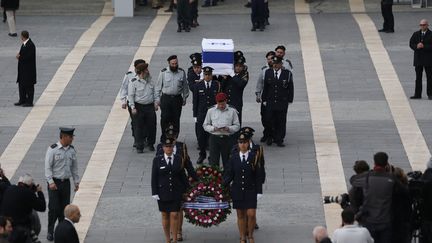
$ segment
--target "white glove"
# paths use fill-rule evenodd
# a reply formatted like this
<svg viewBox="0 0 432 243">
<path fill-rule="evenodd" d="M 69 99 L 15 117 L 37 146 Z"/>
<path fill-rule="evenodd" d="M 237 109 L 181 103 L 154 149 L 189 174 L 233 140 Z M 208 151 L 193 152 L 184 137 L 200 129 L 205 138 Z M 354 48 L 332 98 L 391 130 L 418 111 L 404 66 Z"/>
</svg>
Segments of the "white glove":
<svg viewBox="0 0 432 243">
<path fill-rule="evenodd" d="M 160 200 L 159 196 L 157 195 L 152 195 L 152 198 L 156 200 Z"/>
<path fill-rule="evenodd" d="M 257 199 L 259 199 L 263 197 L 263 194 L 257 194 Z"/>
<path fill-rule="evenodd" d="M 195 124 L 197 121 L 197 117 L 193 117 Z"/>
</svg>

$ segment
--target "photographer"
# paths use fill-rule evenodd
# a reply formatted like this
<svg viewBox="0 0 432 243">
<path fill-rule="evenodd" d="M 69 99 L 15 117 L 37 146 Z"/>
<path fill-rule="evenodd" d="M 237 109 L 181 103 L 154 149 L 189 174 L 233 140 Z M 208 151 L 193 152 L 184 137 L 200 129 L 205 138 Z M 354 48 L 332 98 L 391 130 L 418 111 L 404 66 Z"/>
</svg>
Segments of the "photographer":
<svg viewBox="0 0 432 243">
<path fill-rule="evenodd" d="M 432 207 L 429 205 L 432 205 L 432 158 L 430 158 L 430 159 L 427 163 L 427 168 L 421 178 L 422 181 L 424 181 L 424 203 L 425 207 L 423 209 L 423 215 L 422 229 L 423 239 L 422 243 L 432 243 Z"/>
<path fill-rule="evenodd" d="M 13 226 L 14 230 L 11 238 L 11 242 L 27 243 L 32 241 L 30 234 L 32 225 L 31 224 L 32 211 L 35 210 L 43 213 L 46 209 L 46 204 L 44 195 L 42 191 L 42 187 L 33 183 L 33 178 L 28 174 L 27 174 L 19 178 L 18 185 L 13 185 L 7 188 L 3 196 L 3 201 L 1 206 L 4 216 L 12 218 Z"/>
<path fill-rule="evenodd" d="M 354 213 L 355 214 L 359 211 L 359 207 L 362 205 L 363 201 L 363 196 L 362 189 L 363 188 L 359 187 L 352 186 L 350 190 L 348 191 L 349 197 L 350 207 Z M 363 173 L 368 172 L 370 169 L 369 165 L 366 161 L 362 160 L 357 160 L 354 165 L 353 168 L 356 174 L 351 177 L 350 180 L 351 184 L 357 178 L 361 177 Z"/>
</svg>

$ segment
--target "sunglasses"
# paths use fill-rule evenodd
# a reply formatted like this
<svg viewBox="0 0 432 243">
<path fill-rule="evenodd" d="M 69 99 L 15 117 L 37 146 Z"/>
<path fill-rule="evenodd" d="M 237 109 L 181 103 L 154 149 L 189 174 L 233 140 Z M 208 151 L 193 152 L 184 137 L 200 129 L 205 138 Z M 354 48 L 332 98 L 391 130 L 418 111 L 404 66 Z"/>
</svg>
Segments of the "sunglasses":
<svg viewBox="0 0 432 243">
<path fill-rule="evenodd" d="M 419 26 L 427 26 L 427 24 L 419 24 Z"/>
</svg>

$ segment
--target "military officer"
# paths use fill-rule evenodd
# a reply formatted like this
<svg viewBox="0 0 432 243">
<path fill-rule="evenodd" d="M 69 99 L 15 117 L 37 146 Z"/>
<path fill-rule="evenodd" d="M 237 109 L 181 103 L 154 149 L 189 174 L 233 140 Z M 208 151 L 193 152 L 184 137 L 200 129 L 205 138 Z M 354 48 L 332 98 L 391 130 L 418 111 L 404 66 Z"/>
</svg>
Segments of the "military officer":
<svg viewBox="0 0 432 243">
<path fill-rule="evenodd" d="M 200 82 L 195 85 L 195 91 L 193 94 L 193 115 L 195 123 L 198 140 L 199 151 L 199 157 L 197 161 L 198 164 L 202 164 L 206 156 L 206 150 L 208 143 L 209 134 L 204 130 L 203 125 L 207 112 L 207 110 L 216 104 L 215 98 L 217 93 L 221 92 L 221 86 L 219 82 L 214 80 L 212 74 L 213 68 L 207 66 L 203 68 L 204 78 Z"/>
<path fill-rule="evenodd" d="M 179 68 L 178 64 L 178 60 L 176 55 L 172 55 L 167 59 L 169 66 L 166 68 L 162 69 L 159 75 L 156 85 L 155 89 L 156 93 L 156 105 L 160 106 L 161 110 L 161 118 L 160 123 L 161 127 L 161 131 L 165 131 L 166 128 L 169 123 L 173 124 L 178 131 L 180 128 L 180 119 L 182 108 L 186 103 L 189 93 L 188 85 L 185 72 L 182 68 Z M 161 141 L 165 140 L 164 139 L 164 132 L 161 136 Z"/>
<path fill-rule="evenodd" d="M 224 93 L 218 93 L 215 98 L 217 103 L 216 105 L 210 108 L 207 112 L 203 125 L 205 131 L 210 133 L 209 140 L 210 160 L 210 164 L 220 166 L 219 158 L 222 157 L 223 166 L 226 167 L 232 147 L 233 143 L 233 136 L 240 128 L 240 124 L 237 113 L 237 110 L 227 105 L 227 95 Z"/>
<path fill-rule="evenodd" d="M 194 92 L 193 90 L 196 83 L 200 82 L 202 78 L 201 76 L 202 74 L 202 55 L 199 53 L 194 53 L 190 55 L 190 56 L 192 67 L 191 65 L 188 69 L 187 79 L 189 88 L 192 93 Z"/>
<path fill-rule="evenodd" d="M 182 167 L 187 173 L 187 177 L 192 177 L 197 182 L 198 178 L 189 156 L 186 144 L 182 142 L 177 141 L 178 133 L 174 126 L 170 124 L 165 132 L 165 138 L 171 138 L 174 140 L 173 145 L 173 154 L 177 154 L 181 156 Z M 178 225 L 177 238 L 178 242 L 183 240 L 182 234 L 183 216 L 183 210 L 180 210 L 179 215 Z M 164 154 L 163 145 L 161 142 L 157 147 L 156 156 L 161 156 Z"/>
<path fill-rule="evenodd" d="M 233 208 L 236 209 L 240 236 L 240 242 L 246 243 L 246 237 L 248 238 L 248 242 L 254 242 L 253 234 L 256 223 L 256 217 L 257 199 L 261 197 L 262 195 L 263 168 L 259 162 L 258 156 L 254 150 L 250 150 L 250 143 L 248 138 L 245 134 L 241 133 L 238 139 L 238 153 L 232 155 L 224 171 L 224 181 L 223 183 L 226 187 L 230 185 L 231 197 L 233 201 Z"/>
<path fill-rule="evenodd" d="M 243 95 L 243 91 L 247 84 L 249 79 L 249 74 L 245 65 L 246 59 L 242 56 L 235 59 L 234 72 L 234 76 L 220 76 L 219 80 L 221 83 L 223 92 L 227 95 L 227 102 L 230 106 L 235 108 L 238 112 L 238 116 L 241 125 L 242 119 Z"/>
<path fill-rule="evenodd" d="M 128 86 L 131 79 L 136 77 L 136 66 L 141 63 L 145 63 L 146 62 L 142 59 L 138 59 L 134 61 L 134 65 L 135 69 L 134 71 L 128 71 L 125 75 L 121 85 L 120 92 L 120 99 L 122 102 L 122 106 L 121 104 L 122 109 L 126 109 L 127 107 L 131 120 L 131 124 L 132 136 L 134 137 L 134 118 L 132 115 L 130 107 L 128 104 L 127 100 L 128 92 Z M 134 138 L 134 144 L 133 146 L 136 147 L 136 143 Z"/>
<path fill-rule="evenodd" d="M 269 51 L 266 55 L 267 65 L 266 65 L 262 67 L 257 81 L 255 95 L 256 93 L 256 102 L 261 104 L 260 109 L 261 121 L 262 125 L 264 128 L 263 132 L 263 136 L 260 141 L 262 142 L 266 142 L 268 137 L 270 137 L 269 131 L 266 129 L 265 122 L 265 107 L 262 102 L 261 98 L 264 85 L 264 77 L 265 73 L 268 69 L 272 67 L 273 57 L 275 56 L 275 52 L 273 51 Z"/>
<path fill-rule="evenodd" d="M 288 107 L 288 104 L 293 102 L 294 92 L 293 77 L 290 71 L 282 68 L 282 58 L 275 56 L 273 59 L 273 66 L 265 72 L 264 81 L 264 86 L 262 96 L 262 101 L 265 108 L 265 122 L 268 130 L 271 131 L 271 136 L 267 140 L 267 145 L 271 145 L 274 141 L 280 148 L 285 146 L 283 142 L 286 132 L 286 119 Z"/>
<path fill-rule="evenodd" d="M 154 146 L 156 134 L 156 115 L 155 110 L 159 109 L 155 102 L 155 98 L 156 96 L 155 89 L 150 76 L 147 63 L 143 63 L 138 65 L 136 69 L 137 77 L 132 79 L 128 87 L 128 99 L 129 105 L 132 111 L 132 114 L 135 118 L 135 126 L 134 130 L 135 134 L 137 153 L 142 153 L 145 145 L 145 139 L 147 136 L 147 144 L 151 152 L 155 150 Z"/>
<path fill-rule="evenodd" d="M 79 183 L 80 179 L 78 174 L 77 157 L 75 148 L 72 144 L 74 137 L 74 128 L 60 127 L 60 140 L 48 147 L 45 158 L 45 176 L 47 181 L 48 187 L 49 202 L 48 206 L 49 210 L 48 215 L 48 229 L 47 238 L 49 241 L 53 241 L 54 226 L 56 221 L 62 221 L 64 217 L 63 211 L 66 205 L 70 204 L 70 194 L 71 187 L 70 182 L 70 178 L 73 178 L 75 192 L 79 189 Z"/>
<path fill-rule="evenodd" d="M 163 155 L 156 156 L 153 161 L 151 181 L 152 193 L 152 197 L 157 200 L 159 209 L 162 215 L 162 223 L 165 236 L 167 243 L 173 242 L 177 242 L 177 236 L 179 217 L 179 212 L 181 208 L 182 195 L 187 189 L 189 185 L 186 176 L 182 167 L 182 160 L 179 154 L 173 154 L 174 139 L 170 138 L 166 138 L 163 142 Z"/>
</svg>

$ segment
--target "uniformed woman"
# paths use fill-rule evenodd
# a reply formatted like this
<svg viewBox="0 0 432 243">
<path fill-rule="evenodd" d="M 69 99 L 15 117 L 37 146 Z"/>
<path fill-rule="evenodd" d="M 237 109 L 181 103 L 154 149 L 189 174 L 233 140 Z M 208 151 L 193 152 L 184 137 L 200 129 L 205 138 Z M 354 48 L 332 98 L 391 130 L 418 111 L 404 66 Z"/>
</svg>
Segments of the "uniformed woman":
<svg viewBox="0 0 432 243">
<path fill-rule="evenodd" d="M 259 154 L 254 150 L 250 150 L 250 134 L 246 133 L 241 133 L 238 140 L 238 153 L 232 155 L 228 163 L 224 177 L 224 184 L 229 186 L 232 181 L 231 188 L 231 196 L 233 203 L 233 208 L 236 209 L 238 225 L 240 236 L 240 243 L 246 243 L 246 236 L 250 243 L 254 243 L 253 233 L 256 222 L 256 218 L 257 198 L 262 196 L 263 167 L 259 162 Z"/>
<path fill-rule="evenodd" d="M 187 173 L 187 177 L 192 177 L 197 182 L 198 178 L 194 168 L 189 156 L 186 144 L 181 142 L 177 142 L 178 131 L 173 124 L 169 124 L 165 132 L 165 137 L 174 139 L 173 154 L 178 154 L 181 158 L 181 166 Z M 182 233 L 183 217 L 183 210 L 180 210 L 179 215 L 178 227 L 177 234 L 177 241 L 183 241 Z M 156 156 L 163 156 L 164 152 L 163 148 L 163 144 L 158 144 L 157 149 Z M 182 192 L 185 193 L 186 191 Z"/>
<path fill-rule="evenodd" d="M 170 138 L 166 138 L 163 142 L 163 155 L 156 156 L 153 161 L 151 185 L 152 187 L 152 197 L 158 201 L 158 206 L 162 216 L 162 224 L 166 240 L 167 243 L 173 242 L 177 242 L 177 237 L 179 214 L 181 207 L 182 195 L 188 186 L 188 182 L 182 166 L 182 160 L 180 155 L 173 153 L 174 139 Z M 172 234 L 172 240 L 171 242 L 170 231 Z"/>
</svg>

